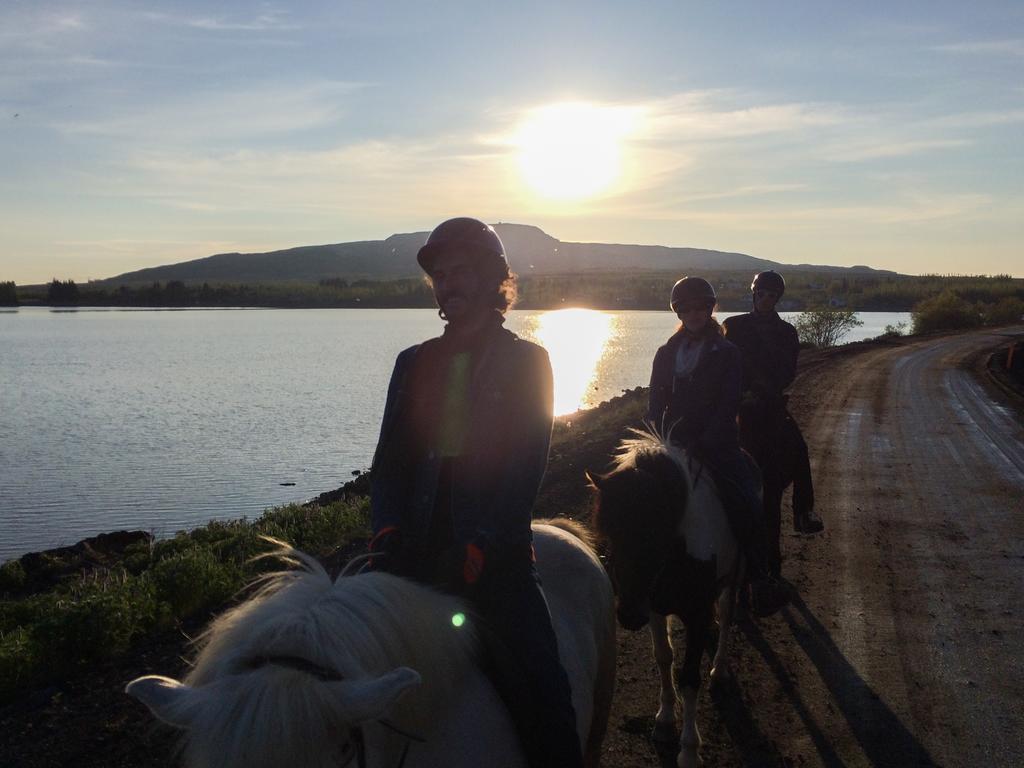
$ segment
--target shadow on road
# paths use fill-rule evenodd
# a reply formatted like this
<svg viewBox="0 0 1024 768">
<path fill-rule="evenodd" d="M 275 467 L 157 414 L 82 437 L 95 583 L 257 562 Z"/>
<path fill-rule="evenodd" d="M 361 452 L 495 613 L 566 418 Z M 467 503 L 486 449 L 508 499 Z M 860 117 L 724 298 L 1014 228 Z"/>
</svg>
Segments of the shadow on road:
<svg viewBox="0 0 1024 768">
<path fill-rule="evenodd" d="M 925 748 L 848 661 L 833 641 L 831 635 L 810 610 L 799 595 L 795 594 L 789 607 L 780 614 L 787 623 L 794 638 L 815 666 L 868 760 L 871 766 L 901 768 L 926 768 L 939 766 Z M 824 764 L 830 768 L 845 766 L 846 762 L 839 756 L 803 701 L 797 688 L 780 659 L 754 624 L 748 623 L 743 627 L 753 648 L 759 651 L 778 680 L 795 711 L 804 723 Z"/>
<path fill-rule="evenodd" d="M 733 746 L 742 757 L 743 765 L 752 768 L 763 768 L 778 766 L 787 764 L 775 746 L 760 730 L 741 694 L 740 689 L 735 679 L 717 683 L 711 687 L 709 693 L 714 704 L 728 733 Z"/>
</svg>

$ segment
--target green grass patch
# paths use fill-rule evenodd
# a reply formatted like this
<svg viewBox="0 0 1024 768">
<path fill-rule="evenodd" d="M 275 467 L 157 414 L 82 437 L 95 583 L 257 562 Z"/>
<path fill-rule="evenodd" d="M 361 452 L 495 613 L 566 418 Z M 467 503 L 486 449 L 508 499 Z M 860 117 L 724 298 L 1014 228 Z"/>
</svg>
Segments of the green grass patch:
<svg viewBox="0 0 1024 768">
<path fill-rule="evenodd" d="M 280 566 L 269 560 L 252 561 L 269 548 L 260 536 L 279 538 L 313 555 L 322 557 L 370 533 L 368 499 L 360 498 L 319 506 L 289 505 L 269 510 L 256 520 L 218 522 L 151 544 L 142 543 L 127 547 L 122 561 L 113 567 L 64 581 L 51 591 L 18 599 L 0 600 L 0 703 L 11 701 L 24 689 L 50 684 L 93 663 L 121 655 L 140 638 L 185 619 L 207 616 L 226 605 L 256 574 Z M 15 590 L 25 579 L 16 561 L 0 568 L 0 594 Z"/>
</svg>

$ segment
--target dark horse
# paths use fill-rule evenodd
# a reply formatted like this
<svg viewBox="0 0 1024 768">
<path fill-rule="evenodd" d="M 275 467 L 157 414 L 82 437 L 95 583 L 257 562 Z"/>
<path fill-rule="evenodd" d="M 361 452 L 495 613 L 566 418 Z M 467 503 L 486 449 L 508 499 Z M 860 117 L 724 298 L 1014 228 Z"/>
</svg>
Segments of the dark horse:
<svg viewBox="0 0 1024 768">
<path fill-rule="evenodd" d="M 660 703 L 655 722 L 654 739 L 662 741 L 674 740 L 676 694 L 672 674 L 673 653 L 668 632 L 668 615 L 680 617 L 686 629 L 686 649 L 679 681 L 684 706 L 678 763 L 682 768 L 697 764 L 700 738 L 696 722 L 697 698 L 701 682 L 700 665 L 717 602 L 719 633 L 711 674 L 712 682 L 729 676 L 727 653 L 735 590 L 742 577 L 742 558 L 711 475 L 681 449 L 653 431 L 633 430 L 636 437 L 622 442 L 611 473 L 587 476 L 598 495 L 593 525 L 607 547 L 609 569 L 617 591 L 616 610 L 620 625 L 634 632 L 649 623 L 661 686 Z"/>
</svg>

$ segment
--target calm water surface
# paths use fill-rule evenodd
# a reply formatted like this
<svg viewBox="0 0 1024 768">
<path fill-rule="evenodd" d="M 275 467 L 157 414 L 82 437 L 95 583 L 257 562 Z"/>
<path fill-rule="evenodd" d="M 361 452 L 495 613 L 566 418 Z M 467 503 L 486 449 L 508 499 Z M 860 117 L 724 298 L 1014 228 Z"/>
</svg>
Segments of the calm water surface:
<svg viewBox="0 0 1024 768">
<path fill-rule="evenodd" d="M 161 536 L 217 518 L 257 517 L 266 507 L 305 499 L 338 486 L 371 461 L 393 360 L 401 349 L 440 332 L 442 322 L 429 310 L 325 310 L 55 311 L 42 307 L 0 312 L 0 560 L 120 528 L 151 530 Z M 565 413 L 591 406 L 647 381 L 654 350 L 674 331 L 675 319 L 669 312 L 563 310 L 555 312 L 511 311 L 507 326 L 548 348 L 556 377 L 556 412 Z M 865 324 L 847 340 L 877 336 L 887 324 L 910 320 L 908 313 L 864 313 Z"/>
</svg>

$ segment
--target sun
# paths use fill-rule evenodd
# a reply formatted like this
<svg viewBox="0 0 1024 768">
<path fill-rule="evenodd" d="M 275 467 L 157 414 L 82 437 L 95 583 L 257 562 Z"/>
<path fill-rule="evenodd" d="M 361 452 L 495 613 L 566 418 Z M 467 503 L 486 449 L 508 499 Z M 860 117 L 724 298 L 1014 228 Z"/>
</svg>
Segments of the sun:
<svg viewBox="0 0 1024 768">
<path fill-rule="evenodd" d="M 516 139 L 519 167 L 525 181 L 537 196 L 557 200 L 579 200 L 594 196 L 609 188 L 620 177 L 622 161 L 622 140 L 630 131 L 633 119 L 630 109 L 621 107 L 605 106 L 581 102 L 548 105 L 530 112 L 519 128 Z"/>
</svg>

